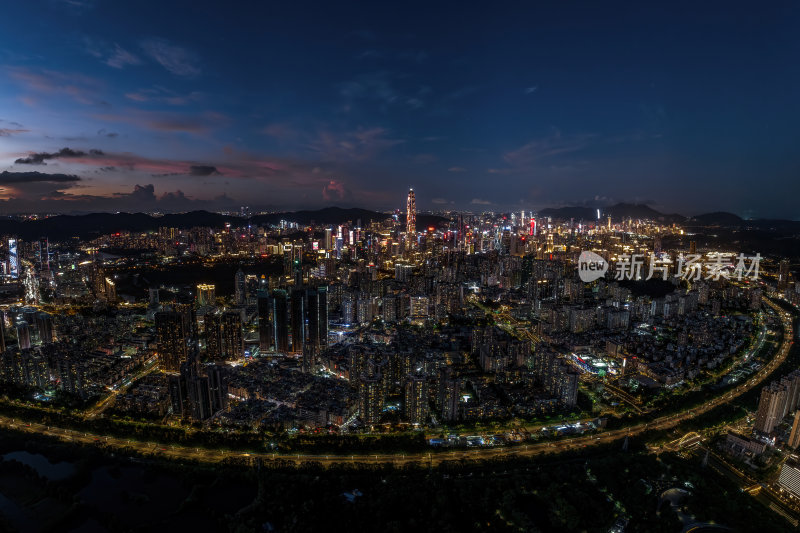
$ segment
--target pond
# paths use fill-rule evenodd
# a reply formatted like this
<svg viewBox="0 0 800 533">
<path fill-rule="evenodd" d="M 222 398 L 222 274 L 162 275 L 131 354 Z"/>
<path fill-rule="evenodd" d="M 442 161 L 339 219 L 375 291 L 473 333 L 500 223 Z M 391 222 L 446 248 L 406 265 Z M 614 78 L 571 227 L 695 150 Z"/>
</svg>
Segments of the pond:
<svg viewBox="0 0 800 533">
<path fill-rule="evenodd" d="M 52 463 L 44 456 L 40 454 L 33 454 L 26 451 L 14 451 L 1 456 L 3 460 L 14 460 L 31 467 L 40 475 L 50 480 L 55 481 L 66 479 L 75 474 L 76 468 L 70 463 L 66 462 Z"/>
</svg>

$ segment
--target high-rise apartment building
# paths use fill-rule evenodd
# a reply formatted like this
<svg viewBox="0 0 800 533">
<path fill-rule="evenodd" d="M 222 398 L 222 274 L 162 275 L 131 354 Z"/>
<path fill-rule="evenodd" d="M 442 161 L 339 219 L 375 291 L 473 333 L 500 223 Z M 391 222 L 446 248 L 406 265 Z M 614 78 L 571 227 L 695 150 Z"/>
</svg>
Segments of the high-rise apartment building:
<svg viewBox="0 0 800 533">
<path fill-rule="evenodd" d="M 760 432 L 768 434 L 772 432 L 776 425 L 780 422 L 784 415 L 784 410 L 786 405 L 787 391 L 779 382 L 774 382 L 762 389 L 754 425 L 754 429 Z"/>
<path fill-rule="evenodd" d="M 244 350 L 241 314 L 236 311 L 228 311 L 218 314 L 206 315 L 205 324 L 207 355 L 208 359 L 213 361 L 222 360 L 235 360 L 242 357 Z"/>
<path fill-rule="evenodd" d="M 235 286 L 234 288 L 235 292 L 234 297 L 236 305 L 241 306 L 246 305 L 247 295 L 246 282 L 246 278 L 244 273 L 240 268 L 235 275 Z"/>
<path fill-rule="evenodd" d="M 410 376 L 405 383 L 404 397 L 405 401 L 404 410 L 405 419 L 410 422 L 420 424 L 425 423 L 427 419 L 429 411 L 429 396 L 428 383 L 425 377 L 418 376 Z"/>
<path fill-rule="evenodd" d="M 179 372 L 181 363 L 187 358 L 187 341 L 189 336 L 183 314 L 175 311 L 163 311 L 155 314 L 155 322 L 157 337 L 159 362 L 163 371 L 170 372 Z"/>
</svg>

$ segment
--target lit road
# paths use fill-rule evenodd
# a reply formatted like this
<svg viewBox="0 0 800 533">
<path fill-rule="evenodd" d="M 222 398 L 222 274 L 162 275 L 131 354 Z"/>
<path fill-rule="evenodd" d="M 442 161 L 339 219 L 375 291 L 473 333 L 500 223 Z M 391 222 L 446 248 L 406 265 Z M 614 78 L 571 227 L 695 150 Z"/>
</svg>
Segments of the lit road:
<svg viewBox="0 0 800 533">
<path fill-rule="evenodd" d="M 764 381 L 787 357 L 793 342 L 793 328 L 790 315 L 770 301 L 764 300 L 775 310 L 782 323 L 784 332 L 783 341 L 773 359 L 745 382 L 700 406 L 629 427 L 551 442 L 541 442 L 524 445 L 411 453 L 407 454 L 355 454 L 351 455 L 243 453 L 220 449 L 209 449 L 151 442 L 144 442 L 33 423 L 20 422 L 8 417 L 0 416 L 0 426 L 83 444 L 99 444 L 120 449 L 127 448 L 138 453 L 155 454 L 171 459 L 216 462 L 233 458 L 251 461 L 257 458 L 267 461 L 278 460 L 298 464 L 314 462 L 329 464 L 353 462 L 366 463 L 389 463 L 397 465 L 416 463 L 435 465 L 449 460 L 482 460 L 509 457 L 526 457 L 587 447 L 593 445 L 612 442 L 628 436 L 634 436 L 650 430 L 667 430 L 733 400 Z"/>
<path fill-rule="evenodd" d="M 145 362 L 142 369 L 133 376 L 125 379 L 121 386 L 113 390 L 104 398 L 96 404 L 90 409 L 86 411 L 85 418 L 90 419 L 94 418 L 100 414 L 112 404 L 116 396 L 127 391 L 133 383 L 150 373 L 157 363 L 157 357 L 154 356 Z"/>
</svg>

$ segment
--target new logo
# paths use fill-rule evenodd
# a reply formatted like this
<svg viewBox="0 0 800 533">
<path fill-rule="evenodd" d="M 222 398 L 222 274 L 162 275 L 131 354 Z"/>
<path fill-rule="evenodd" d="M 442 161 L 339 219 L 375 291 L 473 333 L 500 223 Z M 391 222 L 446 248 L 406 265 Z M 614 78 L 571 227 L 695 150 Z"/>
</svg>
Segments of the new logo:
<svg viewBox="0 0 800 533">
<path fill-rule="evenodd" d="M 608 269 L 608 264 L 602 256 L 590 251 L 582 251 L 578 260 L 578 273 L 581 280 L 586 283 L 594 281 L 604 276 Z"/>
</svg>

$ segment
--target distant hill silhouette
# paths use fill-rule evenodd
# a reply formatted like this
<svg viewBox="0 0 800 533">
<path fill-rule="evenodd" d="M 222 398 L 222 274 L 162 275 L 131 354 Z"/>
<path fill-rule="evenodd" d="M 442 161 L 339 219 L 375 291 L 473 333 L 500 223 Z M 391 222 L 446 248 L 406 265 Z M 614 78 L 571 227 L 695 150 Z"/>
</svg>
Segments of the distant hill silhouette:
<svg viewBox="0 0 800 533">
<path fill-rule="evenodd" d="M 710 213 L 691 217 L 689 221 L 691 223 L 697 223 L 703 225 L 708 225 L 731 226 L 741 225 L 744 221 L 742 218 L 737 215 L 727 212 L 714 212 Z"/>
<path fill-rule="evenodd" d="M 629 219 L 654 220 L 666 223 L 681 222 L 685 221 L 686 217 L 676 214 L 664 214 L 644 204 L 639 204 L 619 203 L 619 204 L 599 209 L 603 218 L 611 216 L 612 220 Z M 572 218 L 576 220 L 584 220 L 588 221 L 597 219 L 597 209 L 588 207 L 578 206 L 573 207 L 551 208 L 544 209 L 539 212 L 539 216 L 550 217 L 564 220 Z"/>
<path fill-rule="evenodd" d="M 35 220 L 0 219 L 0 235 L 13 235 L 24 240 L 33 240 L 45 236 L 54 241 L 62 241 L 77 237 L 83 240 L 122 231 L 140 232 L 154 231 L 161 227 L 173 227 L 181 229 L 196 227 L 222 228 L 228 221 L 234 227 L 247 225 L 248 221 L 253 225 L 279 224 L 281 220 L 303 224 L 330 224 L 335 225 L 351 222 L 355 225 L 360 220 L 363 227 L 374 221 L 380 221 L 390 218 L 389 214 L 356 208 L 348 209 L 336 207 L 329 207 L 324 209 L 276 213 L 254 216 L 249 219 L 204 211 L 171 214 L 155 217 L 142 213 L 97 213 L 81 215 L 61 215 Z M 417 227 L 437 226 L 446 221 L 444 217 L 420 214 L 417 218 Z M 406 221 L 404 214 L 400 222 Z"/>
</svg>

